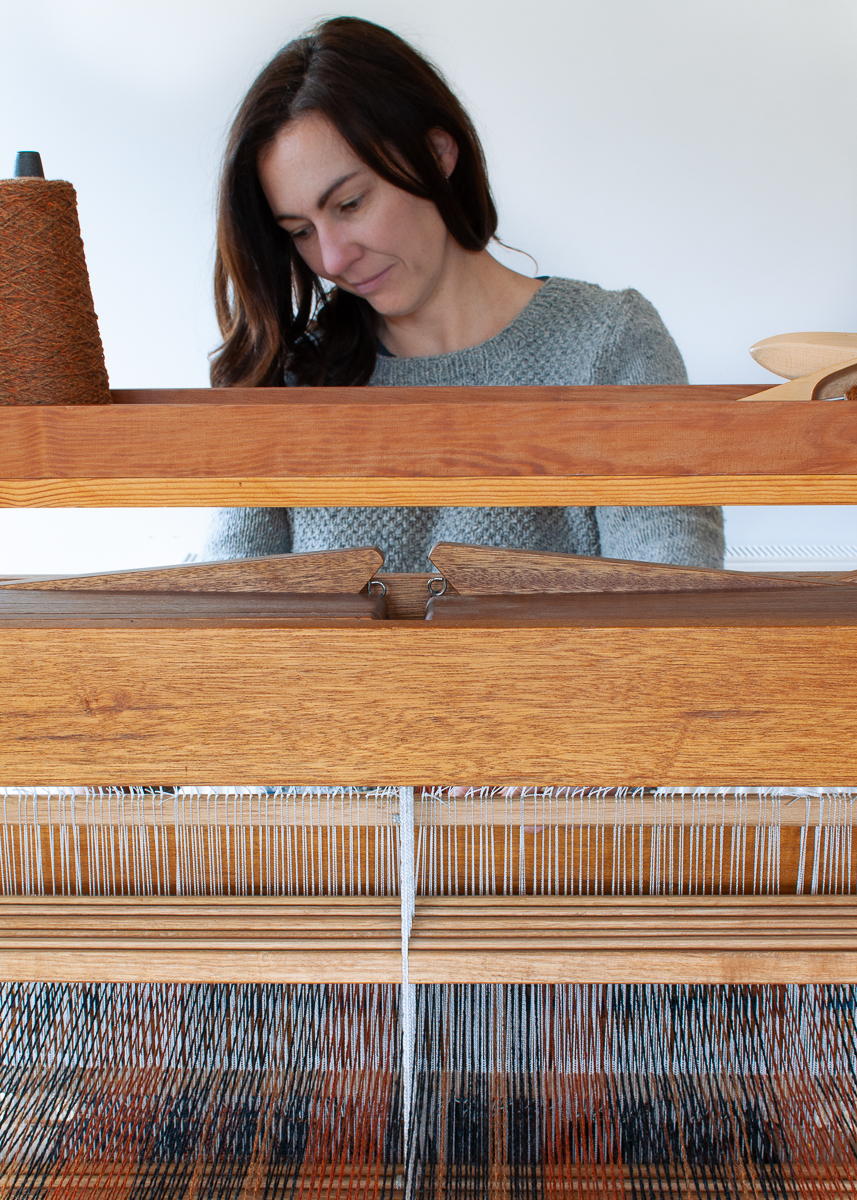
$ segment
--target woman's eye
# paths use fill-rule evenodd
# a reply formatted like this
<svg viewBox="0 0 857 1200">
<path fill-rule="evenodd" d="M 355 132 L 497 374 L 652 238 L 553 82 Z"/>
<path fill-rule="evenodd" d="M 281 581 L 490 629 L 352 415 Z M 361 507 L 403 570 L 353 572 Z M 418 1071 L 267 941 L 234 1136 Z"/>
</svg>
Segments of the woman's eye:
<svg viewBox="0 0 857 1200">
<path fill-rule="evenodd" d="M 293 240 L 300 240 L 305 239 L 309 233 L 309 228 L 302 228 L 297 230 L 289 231 Z"/>
<path fill-rule="evenodd" d="M 340 207 L 341 211 L 348 212 L 356 210 L 359 206 L 362 197 L 358 197 L 344 203 Z"/>
</svg>

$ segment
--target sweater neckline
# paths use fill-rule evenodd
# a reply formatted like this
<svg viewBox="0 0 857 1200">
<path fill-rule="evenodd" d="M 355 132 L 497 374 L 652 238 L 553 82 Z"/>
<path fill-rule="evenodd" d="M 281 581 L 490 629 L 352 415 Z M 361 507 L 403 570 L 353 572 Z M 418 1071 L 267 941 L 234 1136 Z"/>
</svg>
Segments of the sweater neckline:
<svg viewBox="0 0 857 1200">
<path fill-rule="evenodd" d="M 488 339 L 475 345 L 458 350 L 435 355 L 399 357 L 390 353 L 379 339 L 377 341 L 379 361 L 426 364 L 448 362 L 456 358 L 466 356 L 496 345 L 516 332 L 519 324 L 523 324 L 538 305 L 539 300 L 558 282 L 558 277 L 548 276 L 541 286 L 527 302 L 510 324 Z"/>
</svg>

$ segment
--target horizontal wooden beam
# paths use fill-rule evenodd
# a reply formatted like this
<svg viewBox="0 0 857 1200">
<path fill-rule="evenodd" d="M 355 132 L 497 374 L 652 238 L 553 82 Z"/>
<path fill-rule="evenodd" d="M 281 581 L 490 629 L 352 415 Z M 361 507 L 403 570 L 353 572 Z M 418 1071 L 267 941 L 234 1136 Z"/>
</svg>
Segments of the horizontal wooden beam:
<svg viewBox="0 0 857 1200">
<path fill-rule="evenodd" d="M 103 573 L 53 576 L 25 576 L 8 580 L 0 579 L 0 596 L 8 591 L 157 592 L 216 593 L 312 593 L 360 593 L 383 564 L 383 552 L 372 546 L 338 550 L 295 553 L 185 564 L 160 568 L 144 568 Z"/>
<path fill-rule="evenodd" d="M 418 898 L 409 949 L 409 979 L 415 983 L 754 983 L 857 983 L 857 901 L 852 897 L 813 896 L 809 897 L 584 897 L 540 897 Z"/>
<path fill-rule="evenodd" d="M 857 473 L 850 475 L 820 475 L 666 476 L 659 478 L 624 475 L 616 477 L 548 477 L 431 479 L 336 478 L 310 479 L 268 478 L 167 480 L 160 478 L 93 480 L 62 479 L 38 481 L 0 480 L 0 508 L 105 507 L 175 507 L 422 506 L 426 505 L 476 507 L 628 505 L 811 505 L 857 503 Z"/>
<path fill-rule="evenodd" d="M 0 623 L 0 783 L 7 785 L 183 784 L 205 782 L 379 785 L 427 782 L 462 785 L 707 786 L 723 783 L 768 786 L 847 786 L 857 782 L 853 748 L 854 713 L 857 709 L 857 617 L 796 624 L 781 615 L 769 622 L 725 617 L 705 623 L 654 621 L 614 625 L 594 614 L 587 626 L 455 626 L 413 621 L 353 621 L 326 627 L 212 628 L 22 628 Z M 816 603 L 822 589 L 807 589 L 784 594 Z"/>
<path fill-rule="evenodd" d="M 135 394 L 136 402 L 90 407 L 0 407 L 0 504 L 30 506 L 75 505 L 491 505 L 781 503 L 850 503 L 857 499 L 857 407 L 848 403 L 736 402 L 748 387 L 601 387 L 595 388 L 263 389 Z"/>
<path fill-rule="evenodd" d="M 0 626 L 82 628 L 133 626 L 151 628 L 157 627 L 212 628 L 224 626 L 254 628 L 295 623 L 365 620 L 385 620 L 387 615 L 385 598 L 373 592 L 332 592 L 328 593 L 252 591 L 151 592 L 62 589 L 20 589 L 0 585 Z"/>
<path fill-rule="evenodd" d="M 575 593 L 706 592 L 742 589 L 766 591 L 857 582 L 857 572 L 779 573 L 741 572 L 601 557 L 439 541 L 430 551 L 430 560 L 447 582 L 447 589 L 466 597 L 527 595 L 535 605 L 538 595 Z"/>
<path fill-rule="evenodd" d="M 399 982 L 401 978 L 400 912 L 398 899 L 369 897 L 305 898 L 154 898 L 7 897 L 0 900 L 0 979 L 73 982 L 248 982 L 270 983 Z"/>
<path fill-rule="evenodd" d="M 409 978 L 416 983 L 670 982 L 685 983 L 857 983 L 857 900 L 849 896 L 691 897 L 475 897 L 418 897 L 409 948 Z M 401 976 L 400 915 L 398 898 L 346 897 L 189 898 L 183 897 L 7 897 L 0 900 L 0 979 L 81 982 L 398 982 Z"/>
<path fill-rule="evenodd" d="M 436 624 L 516 625 L 525 623 L 548 626 L 652 628 L 718 626 L 746 627 L 799 626 L 819 628 L 857 623 L 857 586 L 850 582 L 769 590 L 742 590 L 740 578 L 733 577 L 734 589 L 708 592 L 584 592 L 496 595 L 461 595 L 448 592 L 432 597 L 427 607 L 427 619 Z"/>
</svg>

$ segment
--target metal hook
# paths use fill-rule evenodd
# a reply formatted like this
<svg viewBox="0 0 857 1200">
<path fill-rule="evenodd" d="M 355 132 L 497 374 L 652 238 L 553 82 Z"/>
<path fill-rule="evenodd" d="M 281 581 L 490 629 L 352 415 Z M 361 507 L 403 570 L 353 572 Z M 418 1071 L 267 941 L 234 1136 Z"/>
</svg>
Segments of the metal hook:
<svg viewBox="0 0 857 1200">
<path fill-rule="evenodd" d="M 377 585 L 381 589 L 380 592 L 374 593 L 382 597 L 386 596 L 387 592 L 387 588 L 385 583 L 382 579 L 373 578 L 368 583 L 367 588 L 368 594 L 373 595 L 373 585 Z"/>
<path fill-rule="evenodd" d="M 447 592 L 448 583 L 447 578 L 442 577 L 430 577 L 427 583 L 427 586 L 430 596 L 434 597 L 443 595 Z M 432 585 L 438 583 L 443 586 L 436 590 Z"/>
</svg>

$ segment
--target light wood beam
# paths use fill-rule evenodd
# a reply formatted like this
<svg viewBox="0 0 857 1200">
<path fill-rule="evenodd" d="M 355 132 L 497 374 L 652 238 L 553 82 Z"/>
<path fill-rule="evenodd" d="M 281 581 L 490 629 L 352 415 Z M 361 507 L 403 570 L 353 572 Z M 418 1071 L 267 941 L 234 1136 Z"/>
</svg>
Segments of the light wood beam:
<svg viewBox="0 0 857 1200">
<path fill-rule="evenodd" d="M 0 409 L 0 505 L 480 505 L 576 504 L 847 503 L 857 498 L 857 411 L 849 403 L 798 404 L 760 400 L 737 403 L 748 387 L 663 387 L 403 389 L 239 389 L 135 393 L 135 402 L 92 407 L 12 406 Z"/>
<path fill-rule="evenodd" d="M 616 898 L 607 897 L 447 898 L 418 899 L 409 952 L 409 979 L 415 983 L 844 983 L 857 982 L 857 899 L 839 896 L 696 897 Z"/>
<path fill-rule="evenodd" d="M 0 979 L 69 982 L 384 982 L 395 983 L 401 980 L 400 910 L 398 898 L 175 898 L 112 898 L 47 897 L 14 899 L 0 898 Z"/>
<path fill-rule="evenodd" d="M 54 576 L 26 576 L 0 582 L 3 590 L 154 592 L 283 593 L 356 593 L 361 591 L 383 564 L 383 553 L 374 546 L 351 549 L 277 555 L 103 573 Z"/>
<path fill-rule="evenodd" d="M 622 622 L 598 612 L 578 624 L 453 626 L 420 621 L 350 621 L 332 626 L 229 627 L 22 627 L 0 620 L 0 779 L 8 785 L 191 784 L 207 781 L 366 785 L 417 783 L 637 786 L 708 786 L 724 780 L 763 786 L 847 786 L 855 783 L 853 736 L 857 696 L 857 619 L 848 587 L 848 606 L 827 613 L 683 617 L 629 614 Z M 826 588 L 765 595 L 815 604 Z"/>
</svg>

